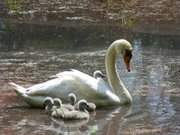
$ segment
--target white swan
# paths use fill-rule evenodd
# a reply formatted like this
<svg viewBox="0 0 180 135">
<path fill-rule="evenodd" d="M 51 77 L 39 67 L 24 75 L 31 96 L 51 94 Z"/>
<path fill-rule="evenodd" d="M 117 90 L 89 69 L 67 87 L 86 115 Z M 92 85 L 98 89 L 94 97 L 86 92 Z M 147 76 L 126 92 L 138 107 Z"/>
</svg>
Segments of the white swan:
<svg viewBox="0 0 180 135">
<path fill-rule="evenodd" d="M 93 72 L 93 77 L 97 79 L 99 77 L 104 78 L 106 76 L 99 70 L 97 70 Z M 52 79 L 56 78 L 61 77 L 61 73 L 63 73 L 62 72 L 58 73 L 55 75 L 50 76 L 49 78 Z M 71 70 L 73 70 L 72 68 Z"/>
<path fill-rule="evenodd" d="M 98 78 L 104 78 L 105 76 L 100 70 L 96 70 L 95 72 L 94 70 L 93 77 L 97 79 Z"/>
<path fill-rule="evenodd" d="M 101 78 L 97 78 L 97 79 L 77 70 L 66 71 L 59 73 L 57 78 L 49 80 L 49 81 L 35 85 L 31 87 L 27 88 L 25 88 L 16 84 L 12 82 L 10 84 L 16 91 L 18 95 L 22 97 L 27 103 L 33 106 L 41 106 L 42 108 L 44 98 L 48 96 L 52 97 L 56 97 L 60 98 L 64 101 L 67 101 L 66 96 L 67 97 L 69 93 L 74 93 L 76 94 L 78 99 L 82 99 L 83 98 L 87 100 L 96 104 L 96 106 L 104 106 L 124 104 L 130 103 L 132 102 L 132 98 L 129 92 L 117 74 L 116 69 L 116 57 L 120 54 L 123 58 L 126 65 L 127 70 L 130 71 L 130 62 L 132 54 L 132 46 L 127 40 L 121 39 L 113 42 L 108 49 L 105 58 L 105 62 L 106 72 L 108 83 L 107 83 Z"/>
</svg>

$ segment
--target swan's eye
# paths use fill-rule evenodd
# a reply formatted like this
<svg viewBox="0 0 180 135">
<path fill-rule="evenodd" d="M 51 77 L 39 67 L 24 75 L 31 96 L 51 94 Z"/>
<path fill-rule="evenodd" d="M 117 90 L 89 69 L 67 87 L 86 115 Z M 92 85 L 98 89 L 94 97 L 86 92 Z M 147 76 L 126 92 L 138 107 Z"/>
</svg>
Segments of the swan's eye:
<svg viewBox="0 0 180 135">
<path fill-rule="evenodd" d="M 130 71 L 130 61 L 132 57 L 132 51 L 130 50 L 125 50 L 124 59 L 125 64 L 128 71 L 129 73 Z"/>
<path fill-rule="evenodd" d="M 130 50 L 125 50 L 125 52 L 124 57 L 128 57 L 130 60 L 132 57 L 132 51 Z"/>
</svg>

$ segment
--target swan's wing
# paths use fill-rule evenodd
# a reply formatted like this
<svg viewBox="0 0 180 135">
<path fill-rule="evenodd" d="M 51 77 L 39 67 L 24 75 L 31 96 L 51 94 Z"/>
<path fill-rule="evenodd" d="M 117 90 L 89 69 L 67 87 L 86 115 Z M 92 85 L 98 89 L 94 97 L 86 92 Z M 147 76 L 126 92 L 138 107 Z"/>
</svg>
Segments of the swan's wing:
<svg viewBox="0 0 180 135">
<path fill-rule="evenodd" d="M 76 94 L 78 99 L 80 99 L 84 98 L 88 100 L 89 101 L 98 103 L 100 101 L 109 99 L 109 95 L 107 92 L 108 90 L 110 94 L 115 95 L 110 91 L 110 87 L 103 81 L 98 82 L 98 80 L 82 72 L 75 70 L 72 71 L 66 71 L 61 73 L 61 76 L 55 79 L 50 80 L 46 82 L 35 85 L 29 88 L 28 89 L 26 93 L 27 95 L 36 96 L 45 96 L 58 97 L 66 101 L 67 99 L 68 94 L 72 92 Z"/>
<path fill-rule="evenodd" d="M 65 75 L 78 76 L 76 75 L 81 76 L 83 76 L 81 77 L 86 76 L 90 76 L 88 74 L 81 72 L 75 69 L 69 69 L 71 70 L 67 71 L 60 72 L 53 76 L 60 77 L 61 77 Z"/>
<path fill-rule="evenodd" d="M 49 93 L 56 88 L 59 84 L 59 78 L 54 78 L 56 79 L 52 79 L 48 81 L 38 84 L 32 86 L 28 88 L 27 89 L 26 94 L 31 95 L 48 95 L 48 93 Z"/>
<path fill-rule="evenodd" d="M 72 74 L 73 72 L 82 73 L 80 71 L 73 69 L 68 70 L 70 71 L 66 71 L 60 72 L 56 74 L 49 77 L 50 79 L 51 77 L 51 79 L 60 77 L 65 74 Z"/>
<path fill-rule="evenodd" d="M 69 92 L 81 91 L 82 92 L 86 91 L 91 92 L 95 92 L 95 89 L 97 89 L 96 85 L 97 83 L 96 79 L 86 74 L 76 70 L 72 70 L 74 71 L 65 71 L 60 73 L 58 78 L 52 79 L 43 83 L 37 84 L 31 87 L 27 88 L 27 90 L 26 94 L 31 95 L 47 95 L 51 96 L 54 95 L 61 93 L 62 95 L 62 93 L 66 95 Z M 91 91 L 89 91 L 89 89 L 94 89 Z"/>
<path fill-rule="evenodd" d="M 54 79 L 59 77 L 56 75 L 51 75 L 53 76 L 49 76 L 48 79 Z"/>
<path fill-rule="evenodd" d="M 53 79 L 56 78 L 61 77 L 62 72 L 60 72 L 54 75 L 49 76 L 49 79 Z M 65 70 L 64 72 L 66 72 Z"/>
<path fill-rule="evenodd" d="M 51 78 L 50 80 L 43 83 L 40 83 L 32 86 L 28 88 L 27 89 L 28 93 L 30 94 L 38 92 L 43 90 L 43 91 L 47 93 L 49 89 L 51 89 L 57 85 L 58 85 L 61 80 L 66 76 L 73 76 L 74 72 L 73 74 L 73 71 L 79 71 L 77 70 L 73 70 L 68 71 L 60 72 L 57 74 L 49 77 Z"/>
</svg>

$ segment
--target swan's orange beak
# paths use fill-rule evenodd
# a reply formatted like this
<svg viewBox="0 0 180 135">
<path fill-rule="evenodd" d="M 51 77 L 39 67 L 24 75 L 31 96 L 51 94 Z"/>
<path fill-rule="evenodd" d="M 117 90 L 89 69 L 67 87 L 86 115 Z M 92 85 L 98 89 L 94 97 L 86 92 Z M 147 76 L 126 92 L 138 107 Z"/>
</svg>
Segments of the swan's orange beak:
<svg viewBox="0 0 180 135">
<path fill-rule="evenodd" d="M 130 50 L 125 50 L 124 59 L 125 64 L 128 72 L 132 71 L 131 70 L 130 67 L 130 63 L 132 56 L 132 51 Z"/>
</svg>

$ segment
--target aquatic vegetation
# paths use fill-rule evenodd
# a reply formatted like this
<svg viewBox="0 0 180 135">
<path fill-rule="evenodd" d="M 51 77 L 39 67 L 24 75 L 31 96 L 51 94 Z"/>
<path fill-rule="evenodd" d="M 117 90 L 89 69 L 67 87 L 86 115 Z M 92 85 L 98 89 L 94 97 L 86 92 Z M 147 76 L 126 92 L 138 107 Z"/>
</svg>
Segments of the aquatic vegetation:
<svg viewBox="0 0 180 135">
<path fill-rule="evenodd" d="M 8 7 L 10 11 L 14 11 L 18 12 L 22 10 L 22 4 L 23 0 L 5 0 Z"/>
</svg>

